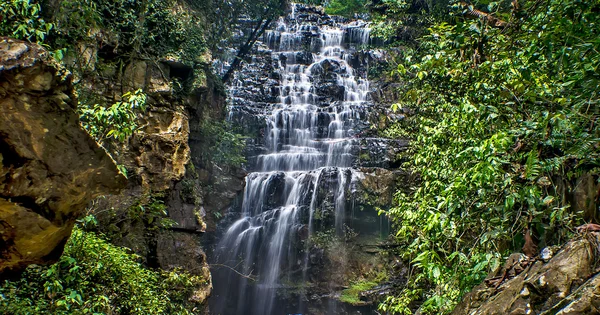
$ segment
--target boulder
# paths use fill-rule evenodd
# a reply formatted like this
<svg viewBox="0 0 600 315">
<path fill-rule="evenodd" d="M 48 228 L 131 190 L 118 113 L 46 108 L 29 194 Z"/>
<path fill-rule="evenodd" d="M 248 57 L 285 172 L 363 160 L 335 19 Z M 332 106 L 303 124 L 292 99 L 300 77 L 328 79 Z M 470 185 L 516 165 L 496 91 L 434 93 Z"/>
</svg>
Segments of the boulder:
<svg viewBox="0 0 600 315">
<path fill-rule="evenodd" d="M 551 315 L 587 315 L 600 314 L 600 277 L 598 273 L 600 234 L 596 232 L 585 232 L 569 242 L 546 262 L 539 260 L 533 262 L 519 274 L 515 277 L 501 284 L 497 288 L 483 284 L 479 285 L 464 297 L 462 302 L 455 309 L 452 315 L 489 315 L 502 314 L 519 315 L 524 314 Z"/>
<path fill-rule="evenodd" d="M 60 256 L 77 218 L 91 199 L 97 196 L 118 192 L 126 183 L 126 179 L 119 173 L 113 160 L 80 126 L 76 110 L 77 103 L 70 75 L 57 64 L 41 46 L 0 36 L 0 195 L 0 272 L 19 269 L 33 263 L 39 264 L 53 262 Z"/>
</svg>

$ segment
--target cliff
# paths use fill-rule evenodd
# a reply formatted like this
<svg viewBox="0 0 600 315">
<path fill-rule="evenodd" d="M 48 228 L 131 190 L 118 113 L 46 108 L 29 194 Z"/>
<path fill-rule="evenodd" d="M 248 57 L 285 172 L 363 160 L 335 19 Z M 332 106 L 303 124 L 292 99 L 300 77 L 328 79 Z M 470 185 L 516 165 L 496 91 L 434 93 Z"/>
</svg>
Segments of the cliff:
<svg viewBox="0 0 600 315">
<path fill-rule="evenodd" d="M 125 178 L 119 173 L 113 160 L 80 126 L 78 116 L 75 111 L 77 103 L 70 74 L 52 60 L 41 46 L 0 36 L 0 116 L 0 210 L 0 271 L 21 269 L 29 264 L 43 264 L 57 261 L 76 221 L 90 200 L 98 196 L 118 192 L 125 184 Z"/>
</svg>

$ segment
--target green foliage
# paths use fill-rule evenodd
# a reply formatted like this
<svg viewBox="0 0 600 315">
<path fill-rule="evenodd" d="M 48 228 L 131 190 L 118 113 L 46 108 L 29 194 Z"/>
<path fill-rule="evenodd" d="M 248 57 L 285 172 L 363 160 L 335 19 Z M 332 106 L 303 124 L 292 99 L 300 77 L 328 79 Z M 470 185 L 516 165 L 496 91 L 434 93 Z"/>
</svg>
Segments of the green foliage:
<svg viewBox="0 0 600 315">
<path fill-rule="evenodd" d="M 102 23 L 101 11 L 98 10 L 97 1 L 91 0 L 60 0 L 60 5 L 53 18 L 55 25 L 55 36 L 53 45 L 57 47 L 70 47 L 74 41 L 87 40 L 92 32 L 97 32 Z"/>
<path fill-rule="evenodd" d="M 3 0 L 0 4 L 0 36 L 7 36 L 19 39 L 27 40 L 31 42 L 43 43 L 46 37 L 53 27 L 53 24 L 44 20 L 41 16 L 41 8 L 40 4 L 34 1 L 26 0 Z"/>
<path fill-rule="evenodd" d="M 113 48 L 112 52 L 122 57 L 163 57 L 169 55 L 189 63 L 193 64 L 206 49 L 204 34 L 207 26 L 196 12 L 177 5 L 175 1 L 171 0 L 132 1 L 126 0 L 111 1 L 105 0 L 88 0 L 82 1 L 62 0 L 60 8 L 55 14 L 56 34 L 53 45 L 67 47 L 74 41 L 96 40 L 100 30 L 104 31 L 103 44 Z"/>
<path fill-rule="evenodd" d="M 193 307 L 187 304 L 187 299 L 196 287 L 204 285 L 206 280 L 178 270 L 169 272 L 149 270 L 138 263 L 136 255 L 128 253 L 126 249 L 110 244 L 94 234 L 75 228 L 71 237 L 66 245 L 64 253 L 56 264 L 44 267 L 33 265 L 28 268 L 18 281 L 5 281 L 0 288 L 0 308 L 8 314 L 155 314 L 194 314 Z"/>
<path fill-rule="evenodd" d="M 337 15 L 352 18 L 358 15 L 368 13 L 368 6 L 372 2 L 368 0 L 303 0 L 301 1 L 296 1 L 296 2 L 314 6 L 323 6 L 325 9 L 325 13 L 332 15 Z"/>
<path fill-rule="evenodd" d="M 168 229 L 176 225 L 176 222 L 167 218 L 167 207 L 161 199 L 164 195 L 158 194 L 145 196 L 129 208 L 127 215 L 128 219 L 135 221 L 141 221 L 146 225 L 148 230 L 155 230 L 161 228 Z"/>
<path fill-rule="evenodd" d="M 405 289 L 382 304 L 380 309 L 393 313 L 410 314 L 410 304 L 422 300 L 421 314 L 448 314 L 463 294 L 482 281 L 488 272 L 499 266 L 504 256 L 522 246 L 522 231 L 527 226 L 532 228 L 542 244 L 560 243 L 569 236 L 571 228 L 582 220 L 571 210 L 560 189 L 586 172 L 598 178 L 600 171 L 600 131 L 598 127 L 600 80 L 600 27 L 600 16 L 595 12 L 600 4 L 597 0 L 551 0 L 544 4 L 529 3 L 517 13 L 507 30 L 494 29 L 479 20 L 435 23 L 421 39 L 416 49 L 406 51 L 394 74 L 405 83 L 400 94 L 405 96 L 396 107 L 412 107 L 417 113 L 412 123 L 402 122 L 412 128 L 412 160 L 409 166 L 421 175 L 420 182 L 413 192 L 397 192 L 398 205 L 385 213 L 396 223 L 398 241 L 405 246 L 399 252 L 416 270 Z M 391 137 L 402 129 L 388 131 Z"/>
<path fill-rule="evenodd" d="M 107 108 L 101 105 L 97 104 L 90 106 L 82 104 L 78 107 L 81 123 L 84 128 L 91 135 L 101 144 L 107 139 L 112 138 L 118 141 L 122 142 L 129 138 L 138 126 L 137 121 L 137 114 L 145 110 L 146 100 L 146 95 L 140 89 L 132 92 L 128 92 L 122 96 L 122 101 L 117 102 Z"/>
<path fill-rule="evenodd" d="M 203 144 L 207 149 L 203 151 L 203 161 L 207 163 L 213 163 L 221 167 L 238 167 L 243 163 L 245 163 L 244 153 L 243 151 L 245 147 L 245 137 L 232 131 L 230 126 L 226 123 L 220 121 L 208 120 L 204 120 L 200 127 Z"/>
<path fill-rule="evenodd" d="M 366 8 L 367 0 L 332 0 L 328 1 L 325 7 L 325 13 L 332 15 L 337 15 L 349 17 L 353 17 L 357 14 L 365 13 L 367 12 Z"/>
<path fill-rule="evenodd" d="M 7 0 L 0 3 L 0 10 L 5 16 L 0 21 L 0 34 L 45 44 L 55 50 L 68 49 L 73 57 L 78 58 L 74 43 L 100 41 L 102 46 L 112 47 L 112 52 L 121 58 L 136 57 L 160 57 L 171 56 L 193 65 L 207 49 L 205 35 L 209 27 L 204 18 L 195 11 L 179 5 L 175 0 L 152 0 L 146 1 L 114 0 L 86 0 L 82 1 L 60 0 L 56 10 L 50 11 L 49 3 L 27 0 Z M 48 23 L 41 17 L 42 13 L 49 19 Z"/>
<path fill-rule="evenodd" d="M 184 8 L 175 9 L 175 1 L 169 0 L 131 1 L 122 0 L 118 1 L 97 1 L 98 10 L 102 13 L 102 19 L 104 23 L 113 33 L 118 35 L 116 46 L 123 50 L 153 56 L 162 56 L 172 53 L 181 53 L 181 59 L 192 61 L 205 50 L 202 25 L 200 18 Z"/>
<path fill-rule="evenodd" d="M 445 0 L 411 1 L 401 0 L 373 0 L 370 6 L 370 11 L 372 18 L 372 36 L 386 40 L 392 47 L 403 46 L 413 43 L 423 32 L 427 27 L 436 21 L 446 21 L 452 19 L 448 12 L 448 6 L 451 1 Z"/>
</svg>

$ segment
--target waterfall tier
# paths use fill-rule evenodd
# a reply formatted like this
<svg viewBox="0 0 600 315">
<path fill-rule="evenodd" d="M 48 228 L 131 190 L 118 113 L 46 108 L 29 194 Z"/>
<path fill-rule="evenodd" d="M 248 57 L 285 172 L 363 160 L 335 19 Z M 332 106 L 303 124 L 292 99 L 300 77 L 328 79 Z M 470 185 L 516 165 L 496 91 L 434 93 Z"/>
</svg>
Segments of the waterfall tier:
<svg viewBox="0 0 600 315">
<path fill-rule="evenodd" d="M 248 174 L 240 208 L 233 211 L 214 252 L 216 263 L 229 267 L 212 272 L 216 290 L 210 308 L 216 314 L 245 314 L 262 315 L 306 312 L 308 292 L 314 277 L 311 270 L 316 262 L 314 240 L 316 233 L 344 241 L 352 228 L 360 229 L 363 212 L 355 217 L 354 204 L 355 196 L 365 177 L 360 168 L 360 153 L 367 141 L 381 147 L 382 155 L 386 153 L 385 141 L 371 141 L 361 136 L 369 127 L 374 105 L 369 96 L 371 91 L 367 75 L 369 58 L 362 50 L 369 42 L 369 24 L 362 21 L 349 21 L 303 11 L 295 4 L 291 13 L 280 19 L 272 29 L 265 32 L 262 41 L 257 43 L 250 62 L 244 65 L 235 78 L 230 89 L 230 121 L 244 128 L 250 136 Z M 286 305 L 281 303 L 282 288 L 297 288 L 297 303 Z M 382 233 L 381 229 L 370 229 L 367 233 Z M 334 313 L 335 305 L 328 305 L 329 313 Z M 377 227 L 376 214 L 369 217 Z M 343 263 L 337 267 L 341 272 L 347 266 Z"/>
</svg>

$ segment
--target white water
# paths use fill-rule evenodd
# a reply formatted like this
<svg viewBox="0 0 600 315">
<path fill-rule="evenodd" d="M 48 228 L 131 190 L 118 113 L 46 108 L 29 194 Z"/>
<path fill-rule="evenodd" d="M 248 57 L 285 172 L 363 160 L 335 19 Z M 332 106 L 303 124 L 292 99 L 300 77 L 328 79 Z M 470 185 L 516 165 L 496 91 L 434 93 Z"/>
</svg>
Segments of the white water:
<svg viewBox="0 0 600 315">
<path fill-rule="evenodd" d="M 299 242 L 312 234 L 315 212 L 319 207 L 319 189 L 325 190 L 334 200 L 335 230 L 337 235 L 343 234 L 347 197 L 356 171 L 350 168 L 356 156 L 352 151 L 356 144 L 354 136 L 358 131 L 353 129 L 356 123 L 365 118 L 368 102 L 369 82 L 356 74 L 349 64 L 349 56 L 346 52 L 345 43 L 366 44 L 369 38 L 369 29 L 359 24 L 320 27 L 307 24 L 287 23 L 281 18 L 275 30 L 266 32 L 263 40 L 273 51 L 273 58 L 279 60 L 278 65 L 281 76 L 279 91 L 279 103 L 270 105 L 266 112 L 265 143 L 269 152 L 258 156 L 254 172 L 247 176 L 240 218 L 230 226 L 217 246 L 217 253 L 220 263 L 228 265 L 246 275 L 258 275 L 258 282 L 251 290 L 247 278 L 237 282 L 230 290 L 232 297 L 237 296 L 236 314 L 279 314 L 274 308 L 276 290 L 286 279 L 281 278 L 284 270 L 300 264 L 304 280 L 309 267 L 308 256 L 297 257 Z M 323 104 L 322 98 L 328 96 L 318 92 L 321 83 L 315 76 L 322 73 L 334 77 L 326 82 L 343 88 L 343 97 L 338 101 Z M 310 49 L 312 64 L 299 63 L 298 56 L 307 53 L 307 45 Z M 307 33 L 312 35 L 310 43 L 306 43 Z M 294 11 L 290 17 L 293 22 L 295 17 Z M 327 69 L 340 69 L 334 73 Z"/>
</svg>

